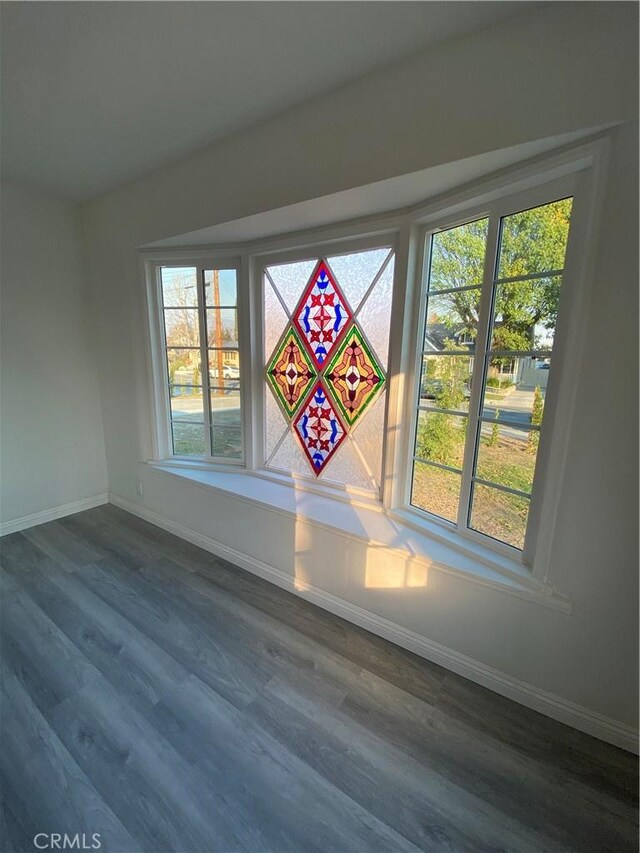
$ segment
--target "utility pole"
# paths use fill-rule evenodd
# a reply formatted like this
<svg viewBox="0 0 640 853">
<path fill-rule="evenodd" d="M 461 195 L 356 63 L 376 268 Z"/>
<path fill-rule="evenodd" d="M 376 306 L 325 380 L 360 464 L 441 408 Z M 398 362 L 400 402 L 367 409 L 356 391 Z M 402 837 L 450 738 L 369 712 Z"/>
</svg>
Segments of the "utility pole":
<svg viewBox="0 0 640 853">
<path fill-rule="evenodd" d="M 215 311 L 214 332 L 214 344 L 217 349 L 216 354 L 217 375 L 216 384 L 218 386 L 224 385 L 224 372 L 222 344 L 223 344 L 222 333 L 222 321 L 220 304 L 219 272 L 217 269 L 213 271 L 213 303 L 216 307 Z M 223 391 L 218 387 L 215 392 L 216 396 L 222 395 Z"/>
</svg>

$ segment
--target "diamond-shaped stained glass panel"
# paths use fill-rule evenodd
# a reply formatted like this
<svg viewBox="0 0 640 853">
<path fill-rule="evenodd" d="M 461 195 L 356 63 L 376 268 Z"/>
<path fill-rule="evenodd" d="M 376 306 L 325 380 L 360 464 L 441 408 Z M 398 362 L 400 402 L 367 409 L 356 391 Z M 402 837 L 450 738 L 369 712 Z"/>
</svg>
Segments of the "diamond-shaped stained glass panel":
<svg viewBox="0 0 640 853">
<path fill-rule="evenodd" d="M 294 322 L 318 369 L 320 369 L 335 348 L 345 328 L 349 323 L 353 315 L 344 296 L 326 263 L 320 261 L 309 281 L 294 313 Z"/>
<path fill-rule="evenodd" d="M 339 415 L 325 389 L 322 382 L 318 381 L 306 403 L 301 410 L 294 423 L 294 431 L 314 473 L 319 475 L 345 438 L 346 432 Z"/>
<path fill-rule="evenodd" d="M 316 377 L 316 372 L 306 351 L 294 329 L 290 326 L 274 354 L 267 368 L 267 379 L 276 397 L 290 417 L 295 414 L 311 384 Z"/>
<path fill-rule="evenodd" d="M 384 374 L 374 355 L 359 328 L 355 324 L 347 333 L 327 369 L 325 376 L 330 389 L 342 413 L 349 425 L 353 424 L 363 413 L 384 383 Z"/>
</svg>

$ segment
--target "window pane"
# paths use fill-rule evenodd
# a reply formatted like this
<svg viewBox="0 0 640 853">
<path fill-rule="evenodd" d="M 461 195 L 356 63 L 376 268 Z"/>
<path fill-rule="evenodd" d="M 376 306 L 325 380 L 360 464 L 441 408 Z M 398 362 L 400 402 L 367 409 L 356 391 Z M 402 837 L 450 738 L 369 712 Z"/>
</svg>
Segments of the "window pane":
<svg viewBox="0 0 640 853">
<path fill-rule="evenodd" d="M 502 425 L 496 422 L 482 424 L 476 467 L 476 477 L 516 490 L 530 493 L 533 482 L 539 435 L 538 431 L 528 430 Z"/>
<path fill-rule="evenodd" d="M 209 347 L 238 347 L 238 336 L 237 313 L 237 309 L 207 309 L 206 313 L 208 344 Z"/>
<path fill-rule="evenodd" d="M 273 394 L 265 388 L 265 461 L 268 463 L 274 451 L 280 442 L 284 434 L 288 432 L 289 426 Z"/>
<path fill-rule="evenodd" d="M 205 445 L 204 426 L 200 424 L 177 422 L 172 422 L 173 446 L 173 454 L 180 455 L 197 456 L 206 455 L 207 451 Z"/>
<path fill-rule="evenodd" d="M 281 336 L 287 323 L 288 319 L 280 301 L 277 296 L 268 276 L 264 275 L 263 280 L 264 306 L 264 351 L 265 361 L 268 363 L 275 348 L 277 343 Z"/>
<path fill-rule="evenodd" d="M 265 433 L 266 463 L 269 467 L 377 491 L 381 473 L 386 372 L 394 269 L 389 247 L 325 258 L 317 257 L 304 262 L 266 267 L 264 281 L 265 379 L 268 387 L 265 411 Z M 284 322 L 280 299 L 285 303 L 290 315 Z"/>
<path fill-rule="evenodd" d="M 166 345 L 170 347 L 199 347 L 200 342 L 198 312 L 197 309 L 178 308 L 176 309 L 165 309 L 164 314 Z"/>
<path fill-rule="evenodd" d="M 161 267 L 162 294 L 164 307 L 197 307 L 198 303 L 197 294 L 197 270 L 191 267 L 181 268 Z"/>
<path fill-rule="evenodd" d="M 307 475 L 309 470 L 308 463 L 301 450 L 300 445 L 294 437 L 292 432 L 289 429 L 284 439 L 275 452 L 268 467 L 289 473 L 293 473 Z"/>
<path fill-rule="evenodd" d="M 203 396 L 201 387 L 191 386 L 170 386 L 171 417 L 174 422 L 178 421 L 203 422 L 204 415 L 203 410 Z"/>
<path fill-rule="evenodd" d="M 236 270 L 225 270 L 204 270 L 205 296 L 205 302 L 207 306 L 216 306 L 231 307 L 237 305 L 237 275 Z"/>
<path fill-rule="evenodd" d="M 414 462 L 411 505 L 450 521 L 455 522 L 457 517 L 461 479 L 460 475 L 425 463 Z"/>
<path fill-rule="evenodd" d="M 392 292 L 393 288 L 394 264 L 393 257 L 387 265 L 379 280 L 359 311 L 357 319 L 382 366 L 386 370 L 388 357 Z"/>
<path fill-rule="evenodd" d="M 210 384 L 218 387 L 227 388 L 231 388 L 238 387 L 240 376 L 240 369 L 239 352 L 237 349 L 230 348 L 226 349 L 208 350 L 209 370 Z"/>
<path fill-rule="evenodd" d="M 523 211 L 503 218 L 501 224 L 501 235 L 498 278 L 507 278 L 564 269 L 564 265 L 572 204 L 572 198 L 562 200 Z"/>
<path fill-rule="evenodd" d="M 185 386 L 200 385 L 201 375 L 201 368 L 200 351 L 195 349 L 169 349 L 167 351 L 167 361 L 168 365 L 169 381 L 171 385 L 181 385 Z"/>
<path fill-rule="evenodd" d="M 377 482 L 378 489 L 382 480 L 382 442 L 380 438 L 384 431 L 386 396 L 386 391 L 383 391 L 368 412 L 366 417 L 362 419 L 355 430 L 351 433 L 353 441 L 358 447 L 366 460 L 368 466 Z"/>
<path fill-rule="evenodd" d="M 483 485 L 475 483 L 473 487 L 472 506 L 470 520 L 470 527 L 480 532 L 520 549 L 524 548 L 524 543 L 530 503 L 529 499 L 508 493 Z"/>
<path fill-rule="evenodd" d="M 350 486 L 367 490 L 373 490 L 378 488 L 378 484 L 368 471 L 363 463 L 352 442 L 346 440 L 340 450 L 340 454 L 333 457 L 324 469 L 320 479 L 333 481 Z"/>
<path fill-rule="evenodd" d="M 339 256 L 329 257 L 328 262 L 338 281 L 348 301 L 352 311 L 356 311 L 359 305 L 389 254 L 389 247 Z"/>
<path fill-rule="evenodd" d="M 551 350 L 553 345 L 562 277 L 558 276 L 547 278 L 521 281 L 497 286 L 496 293 L 492 339 L 492 349 L 514 351 L 526 351 L 534 349 Z"/>
<path fill-rule="evenodd" d="M 304 289 L 307 284 L 316 265 L 317 261 L 312 259 L 307 261 L 271 266 L 267 268 L 270 277 L 288 309 L 291 314 L 296 306 Z"/>
<path fill-rule="evenodd" d="M 476 339 L 481 290 L 477 289 L 460 291 L 442 295 L 431 295 L 428 300 L 424 342 L 424 352 L 458 351 L 473 352 Z"/>
<path fill-rule="evenodd" d="M 548 379 L 550 372 L 550 359 L 534 359 L 525 357 L 499 359 L 500 364 L 495 366 L 492 360 L 487 380 L 484 400 L 483 417 L 491 419 L 499 418 L 515 425 L 526 426 L 532 424 L 541 425 Z"/>
<path fill-rule="evenodd" d="M 210 388 L 211 422 L 214 427 L 227 427 L 232 426 L 237 428 L 241 428 L 241 412 L 240 393 L 239 389 L 235 390 L 216 388 Z"/>
<path fill-rule="evenodd" d="M 466 411 L 468 407 L 473 366 L 473 359 L 467 356 L 429 356 L 423 356 L 423 361 L 420 392 L 420 405 L 430 406 L 457 411 Z"/>
<path fill-rule="evenodd" d="M 212 434 L 212 455 L 225 458 L 238 459 L 242 458 L 242 439 L 241 430 L 233 427 L 214 427 L 211 432 Z"/>
<path fill-rule="evenodd" d="M 431 246 L 431 259 L 429 279 L 429 291 L 480 285 L 483 279 L 488 223 L 488 219 L 483 219 L 433 234 Z"/>
<path fill-rule="evenodd" d="M 463 462 L 467 423 L 466 418 L 435 412 L 419 411 L 416 433 L 415 455 L 421 459 L 461 469 Z"/>
</svg>

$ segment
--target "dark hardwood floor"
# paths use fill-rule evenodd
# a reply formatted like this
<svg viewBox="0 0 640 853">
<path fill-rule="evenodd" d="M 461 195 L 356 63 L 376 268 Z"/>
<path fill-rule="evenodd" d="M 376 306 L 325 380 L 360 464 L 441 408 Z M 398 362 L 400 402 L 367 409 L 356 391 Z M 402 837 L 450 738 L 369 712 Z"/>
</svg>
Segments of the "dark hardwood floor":
<svg viewBox="0 0 640 853">
<path fill-rule="evenodd" d="M 377 638 L 114 507 L 105 506 L 0 539 L 2 600 L 2 851 L 32 851 L 35 833 L 85 834 L 85 846 L 99 833 L 102 850 L 113 851 L 410 851 L 637 851 L 637 760 L 630 755 L 540 716 Z"/>
</svg>

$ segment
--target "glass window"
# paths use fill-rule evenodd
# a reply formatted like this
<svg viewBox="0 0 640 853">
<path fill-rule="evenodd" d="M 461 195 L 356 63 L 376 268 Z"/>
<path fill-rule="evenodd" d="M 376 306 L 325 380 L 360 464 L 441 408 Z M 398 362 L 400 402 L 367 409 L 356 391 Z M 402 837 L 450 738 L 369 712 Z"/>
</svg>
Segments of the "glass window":
<svg viewBox="0 0 640 853">
<path fill-rule="evenodd" d="M 265 412 L 265 454 L 267 467 L 377 492 L 381 483 L 385 392 L 394 262 L 393 251 L 385 247 L 265 268 L 263 278 L 266 399 Z"/>
<path fill-rule="evenodd" d="M 466 527 L 520 550 L 524 548 L 548 383 L 550 374 L 563 270 L 571 216 L 571 197 L 501 217 L 494 246 L 488 246 L 488 217 L 435 233 L 430 239 L 423 342 L 419 371 L 410 503 L 414 507 L 462 527 Z M 482 283 L 487 260 L 497 272 L 491 280 Z M 473 376 L 480 385 L 478 394 L 473 394 Z M 481 305 L 491 308 L 482 318 Z"/>
<path fill-rule="evenodd" d="M 174 455 L 235 460 L 241 460 L 243 455 L 236 269 L 199 269 L 195 267 L 161 267 L 160 272 L 172 446 Z"/>
</svg>

